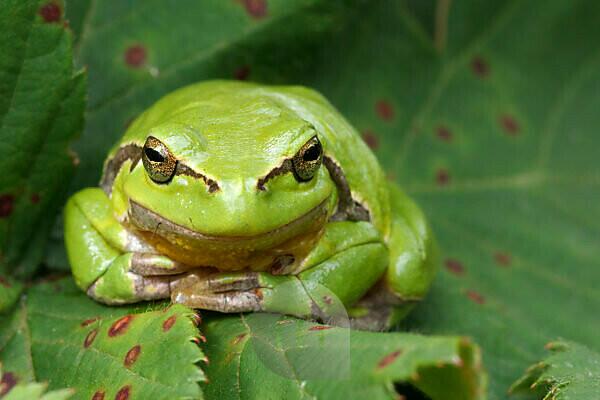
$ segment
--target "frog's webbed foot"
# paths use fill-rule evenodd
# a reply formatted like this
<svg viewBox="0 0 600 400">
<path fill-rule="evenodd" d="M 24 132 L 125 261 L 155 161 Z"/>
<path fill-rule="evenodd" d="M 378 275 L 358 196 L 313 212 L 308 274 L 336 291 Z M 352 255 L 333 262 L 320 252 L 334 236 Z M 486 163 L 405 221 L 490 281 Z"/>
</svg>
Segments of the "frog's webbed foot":
<svg viewBox="0 0 600 400">
<path fill-rule="evenodd" d="M 173 286 L 171 297 L 173 302 L 187 305 L 191 307 L 230 313 L 235 312 L 262 311 L 263 290 L 268 290 L 267 286 L 262 288 L 258 273 L 251 272 L 247 273 L 213 274 L 200 272 L 193 272 L 178 280 Z"/>
</svg>

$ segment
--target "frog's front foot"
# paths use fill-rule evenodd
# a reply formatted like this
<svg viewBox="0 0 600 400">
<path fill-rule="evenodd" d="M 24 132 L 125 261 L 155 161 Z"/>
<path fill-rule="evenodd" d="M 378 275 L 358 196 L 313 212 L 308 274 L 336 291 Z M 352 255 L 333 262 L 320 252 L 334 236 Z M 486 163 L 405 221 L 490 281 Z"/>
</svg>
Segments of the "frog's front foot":
<svg viewBox="0 0 600 400">
<path fill-rule="evenodd" d="M 275 276 L 265 272 L 208 273 L 201 271 L 194 271 L 173 283 L 171 294 L 172 302 L 181 303 L 194 308 L 205 309 L 227 313 L 238 312 L 260 311 L 275 312 L 306 318 L 319 316 L 318 307 L 312 300 L 310 295 L 296 276 Z"/>
<path fill-rule="evenodd" d="M 268 290 L 261 281 L 258 273 L 246 273 L 214 274 L 198 272 L 192 272 L 175 282 L 171 294 L 172 302 L 179 303 L 195 308 L 206 309 L 228 313 L 233 312 L 263 311 L 263 290 Z"/>
<path fill-rule="evenodd" d="M 143 300 L 152 300 L 170 297 L 172 286 L 183 277 L 182 273 L 189 268 L 172 261 L 166 257 L 154 254 L 138 253 L 125 253 L 113 259 L 105 273 L 90 285 L 87 290 L 87 294 L 91 297 L 106 304 L 117 304 L 128 303 Z"/>
</svg>

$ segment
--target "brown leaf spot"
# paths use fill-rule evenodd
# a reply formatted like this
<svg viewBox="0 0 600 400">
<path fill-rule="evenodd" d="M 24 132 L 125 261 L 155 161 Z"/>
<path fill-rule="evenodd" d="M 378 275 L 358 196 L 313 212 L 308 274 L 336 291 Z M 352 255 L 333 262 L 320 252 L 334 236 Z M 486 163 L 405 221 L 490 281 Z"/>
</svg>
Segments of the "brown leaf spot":
<svg viewBox="0 0 600 400">
<path fill-rule="evenodd" d="M 128 326 L 133 318 L 133 315 L 128 315 L 121 318 L 112 324 L 108 331 L 108 336 L 110 337 L 114 337 L 116 336 L 124 333 L 128 327 Z"/>
<path fill-rule="evenodd" d="M 17 384 L 18 380 L 16 376 L 13 373 L 9 372 L 5 372 L 2 376 L 1 380 L 0 381 L 0 396 L 2 396 L 6 394 Z"/>
<path fill-rule="evenodd" d="M 92 400 L 104 400 L 105 392 L 101 390 L 97 390 L 93 395 Z"/>
<path fill-rule="evenodd" d="M 481 305 L 485 304 L 485 299 L 483 295 L 474 290 L 467 290 L 466 294 L 469 299 L 475 303 Z"/>
<path fill-rule="evenodd" d="M 85 327 L 99 320 L 99 317 L 95 317 L 93 318 L 87 319 L 83 321 L 80 325 L 81 327 Z"/>
<path fill-rule="evenodd" d="M 137 45 L 133 45 L 126 49 L 124 55 L 124 59 L 125 63 L 131 67 L 135 68 L 139 68 L 145 63 L 146 59 L 146 49 L 142 45 L 138 44 Z"/>
<path fill-rule="evenodd" d="M 397 350 L 385 356 L 378 362 L 377 367 L 379 369 L 384 368 L 392 363 L 401 355 L 402 351 L 401 350 Z"/>
<path fill-rule="evenodd" d="M 445 142 L 449 142 L 452 141 L 453 135 L 451 131 L 445 126 L 438 126 L 436 130 L 436 136 L 441 140 Z"/>
<path fill-rule="evenodd" d="M 131 388 L 132 387 L 128 385 L 123 387 L 116 393 L 115 400 L 125 400 L 129 399 Z"/>
<path fill-rule="evenodd" d="M 98 333 L 98 329 L 94 329 L 88 333 L 84 340 L 84 348 L 87 348 L 92 344 L 96 337 Z"/>
<path fill-rule="evenodd" d="M 332 328 L 331 326 L 321 325 L 316 325 L 309 328 L 309 331 L 316 331 L 327 330 Z"/>
<path fill-rule="evenodd" d="M 237 335 L 232 341 L 232 345 L 234 345 L 234 346 L 240 343 L 247 335 L 246 333 L 244 333 Z"/>
<path fill-rule="evenodd" d="M 512 260 L 510 254 L 505 253 L 501 252 L 498 252 L 494 254 L 494 258 L 497 264 L 498 264 L 505 267 L 510 265 Z"/>
<path fill-rule="evenodd" d="M 486 60 L 479 56 L 475 56 L 471 61 L 471 68 L 474 74 L 480 78 L 484 78 L 488 76 L 490 72 L 490 68 L 489 65 Z"/>
<path fill-rule="evenodd" d="M 264 18 L 267 14 L 267 0 L 242 0 L 242 4 L 243 4 L 246 10 L 249 15 L 256 19 Z"/>
<path fill-rule="evenodd" d="M 175 323 L 177 318 L 176 315 L 172 315 L 163 322 L 162 327 L 163 331 L 166 332 L 170 330 Z"/>
<path fill-rule="evenodd" d="M 370 148 L 375 151 L 379 146 L 379 142 L 378 138 L 372 131 L 368 130 L 363 132 L 362 137 L 364 141 L 368 146 Z"/>
<path fill-rule="evenodd" d="M 140 345 L 136 345 L 130 349 L 127 353 L 124 360 L 124 366 L 128 368 L 135 363 L 140 354 L 141 350 L 141 346 Z"/>
<path fill-rule="evenodd" d="M 394 111 L 391 104 L 388 102 L 384 100 L 378 100 L 375 107 L 378 115 L 381 119 L 388 121 L 392 120 L 394 117 Z"/>
<path fill-rule="evenodd" d="M 454 274 L 458 276 L 462 276 L 464 273 L 464 267 L 461 262 L 455 259 L 450 259 L 450 258 L 445 260 L 445 266 L 447 270 Z"/>
<path fill-rule="evenodd" d="M 250 74 L 250 67 L 246 65 L 245 65 L 241 67 L 240 67 L 234 71 L 234 79 L 239 80 L 243 81 L 247 80 Z"/>
<path fill-rule="evenodd" d="M 32 204 L 36 204 L 39 203 L 40 199 L 40 198 L 39 194 L 35 193 L 31 195 L 30 200 Z"/>
<path fill-rule="evenodd" d="M 62 11 L 59 5 L 53 2 L 51 2 L 44 5 L 39 9 L 39 13 L 46 23 L 51 23 L 56 22 L 60 20 L 62 13 Z"/>
<path fill-rule="evenodd" d="M 499 122 L 501 126 L 507 134 L 511 136 L 515 136 L 519 133 L 520 129 L 520 127 L 517 121 L 511 116 L 507 114 L 503 115 L 499 117 Z"/>
<path fill-rule="evenodd" d="M 0 285 L 1 285 L 7 288 L 11 288 L 11 284 L 9 283 L 7 279 L 1 276 L 0 277 Z"/>
<path fill-rule="evenodd" d="M 436 182 L 440 187 L 449 183 L 451 178 L 449 173 L 446 169 L 442 168 L 436 172 Z"/>
<path fill-rule="evenodd" d="M 0 218 L 5 218 L 11 215 L 13 210 L 14 198 L 15 197 L 11 194 L 0 195 Z"/>
<path fill-rule="evenodd" d="M 328 295 L 324 295 L 323 297 L 323 301 L 327 304 L 330 305 L 334 302 L 333 301 L 332 297 Z"/>
</svg>

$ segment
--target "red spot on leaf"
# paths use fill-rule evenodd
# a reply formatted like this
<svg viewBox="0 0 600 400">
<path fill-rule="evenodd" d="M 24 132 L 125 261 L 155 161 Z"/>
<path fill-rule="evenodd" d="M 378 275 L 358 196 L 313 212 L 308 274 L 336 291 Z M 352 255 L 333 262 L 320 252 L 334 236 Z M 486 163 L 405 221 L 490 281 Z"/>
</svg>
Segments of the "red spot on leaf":
<svg viewBox="0 0 600 400">
<path fill-rule="evenodd" d="M 240 343 L 247 335 L 246 333 L 244 333 L 237 335 L 232 341 L 232 345 L 236 345 Z"/>
<path fill-rule="evenodd" d="M 128 315 L 121 318 L 115 322 L 113 324 L 109 329 L 108 332 L 108 336 L 110 337 L 114 337 L 116 336 L 124 333 L 128 327 L 130 323 L 133 318 L 133 315 Z"/>
<path fill-rule="evenodd" d="M 30 198 L 31 202 L 31 203 L 35 204 L 39 203 L 40 199 L 40 198 L 39 194 L 35 193 L 33 194 L 32 194 Z"/>
<path fill-rule="evenodd" d="M 458 276 L 460 276 L 464 274 L 464 267 L 461 262 L 455 259 L 446 259 L 445 262 L 445 266 L 449 271 Z"/>
<path fill-rule="evenodd" d="M 5 218 L 11 215 L 13 210 L 14 198 L 14 196 L 10 194 L 0 195 L 0 218 Z"/>
<path fill-rule="evenodd" d="M 445 126 L 438 126 L 436 130 L 436 136 L 441 140 L 446 142 L 450 142 L 452 140 L 453 136 L 452 132 Z"/>
<path fill-rule="evenodd" d="M 80 325 L 81 327 L 85 327 L 99 320 L 99 317 L 95 317 L 93 318 L 87 319 L 83 321 Z"/>
<path fill-rule="evenodd" d="M 330 329 L 332 328 L 331 326 L 323 325 L 316 325 L 309 328 L 309 331 L 318 331 Z"/>
<path fill-rule="evenodd" d="M 501 252 L 498 252 L 494 254 L 494 258 L 497 263 L 502 266 L 508 266 L 510 265 L 512 260 L 510 254 L 505 253 Z"/>
<path fill-rule="evenodd" d="M 125 400 L 129 399 L 130 394 L 131 390 L 131 386 L 128 385 L 123 387 L 116 393 L 115 400 Z"/>
<path fill-rule="evenodd" d="M 381 369 L 389 365 L 395 361 L 402 353 L 402 351 L 401 350 L 397 350 L 383 357 L 378 363 L 377 368 Z"/>
<path fill-rule="evenodd" d="M 3 287 L 10 288 L 11 286 L 11 285 L 5 277 L 0 276 L 0 285 L 5 286 Z"/>
<path fill-rule="evenodd" d="M 263 18 L 267 15 L 267 0 L 242 0 L 242 4 L 243 4 L 248 14 L 254 18 L 258 19 Z"/>
<path fill-rule="evenodd" d="M 141 347 L 140 345 L 136 345 L 130 349 L 127 353 L 124 360 L 124 366 L 128 368 L 135 363 L 141 352 Z"/>
<path fill-rule="evenodd" d="M 92 400 L 104 400 L 105 392 L 100 390 L 99 390 L 95 392 L 92 398 Z"/>
<path fill-rule="evenodd" d="M 483 295 L 474 290 L 467 290 L 466 294 L 468 298 L 472 301 L 477 304 L 483 305 L 485 303 L 485 299 Z"/>
<path fill-rule="evenodd" d="M 62 11 L 59 5 L 53 2 L 51 2 L 44 5 L 39 9 L 39 13 L 46 23 L 51 23 L 56 22 L 61 19 Z"/>
<path fill-rule="evenodd" d="M 499 117 L 499 122 L 501 126 L 508 135 L 515 136 L 519 133 L 520 129 L 520 127 L 518 123 L 512 116 L 505 114 Z"/>
<path fill-rule="evenodd" d="M 98 333 L 98 329 L 93 329 L 93 330 L 89 332 L 85 338 L 84 343 L 84 348 L 87 348 L 92 344 L 96 337 Z"/>
<path fill-rule="evenodd" d="M 238 80 L 244 81 L 247 80 L 250 74 L 250 67 L 246 65 L 235 70 L 234 74 L 234 78 Z"/>
<path fill-rule="evenodd" d="M 441 186 L 445 185 L 449 183 L 451 178 L 448 171 L 447 170 L 442 168 L 443 169 L 439 169 L 436 173 L 436 180 L 437 184 Z"/>
<path fill-rule="evenodd" d="M 128 47 L 124 54 L 124 59 L 126 64 L 134 68 L 140 67 L 145 63 L 146 59 L 146 49 L 142 45 L 139 44 Z"/>
<path fill-rule="evenodd" d="M 474 74 L 480 78 L 484 78 L 488 76 L 490 72 L 490 68 L 489 65 L 486 60 L 479 56 L 475 56 L 471 61 L 471 68 Z"/>
<path fill-rule="evenodd" d="M 368 130 L 364 132 L 363 131 L 362 137 L 364 141 L 368 146 L 370 148 L 373 150 L 377 149 L 379 146 L 379 139 L 372 131 Z"/>
<path fill-rule="evenodd" d="M 162 327 L 163 331 L 166 332 L 172 328 L 176 321 L 176 315 L 172 315 L 163 322 Z"/>
<path fill-rule="evenodd" d="M 0 381 L 0 396 L 2 396 L 6 394 L 11 391 L 12 388 L 17 384 L 18 380 L 16 376 L 13 373 L 9 372 L 4 372 Z"/>
<path fill-rule="evenodd" d="M 392 120 L 394 117 L 394 111 L 391 104 L 388 102 L 384 100 L 379 100 L 376 104 L 375 108 L 377 113 L 381 119 L 388 121 Z"/>
</svg>

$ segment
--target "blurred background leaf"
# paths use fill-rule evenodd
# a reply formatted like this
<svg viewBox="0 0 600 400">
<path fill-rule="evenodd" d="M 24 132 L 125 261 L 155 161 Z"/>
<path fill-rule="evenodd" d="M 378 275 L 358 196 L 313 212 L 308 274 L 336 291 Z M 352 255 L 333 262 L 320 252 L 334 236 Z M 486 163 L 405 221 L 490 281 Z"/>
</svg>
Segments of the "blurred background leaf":
<svg viewBox="0 0 600 400">
<path fill-rule="evenodd" d="M 505 399 L 510 385 L 526 367 L 542 357 L 544 343 L 559 336 L 598 349 L 600 292 L 595 284 L 600 280 L 599 209 L 600 164 L 596 160 L 597 128 L 600 124 L 600 3 L 588 0 L 529 2 L 525 0 L 397 1 L 219 0 L 202 1 L 86 1 L 66 10 L 77 33 L 77 61 L 89 69 L 90 89 L 86 129 L 76 148 L 82 161 L 71 190 L 97 184 L 104 155 L 134 117 L 163 94 L 186 84 L 209 78 L 238 78 L 270 83 L 306 84 L 323 92 L 359 130 L 381 160 L 391 179 L 398 181 L 424 208 L 444 249 L 443 267 L 427 300 L 413 312 L 403 328 L 430 334 L 462 334 L 472 336 L 483 348 L 484 363 L 490 374 L 490 399 Z M 66 266 L 59 253 L 62 245 L 59 228 L 51 251 L 56 265 Z"/>
<path fill-rule="evenodd" d="M 76 160 L 68 151 L 69 142 L 82 131 L 85 93 L 85 75 L 74 70 L 72 57 L 71 32 L 67 29 L 63 19 L 64 4 L 59 1 L 17 0 L 1 0 L 0 5 L 0 24 L 2 31 L 0 38 L 0 140 L 0 225 L 0 274 L 14 274 L 20 277 L 30 276 L 43 258 L 47 237 L 65 197 Z M 7 303 L 3 298 L 0 302 L 0 312 Z"/>
</svg>

